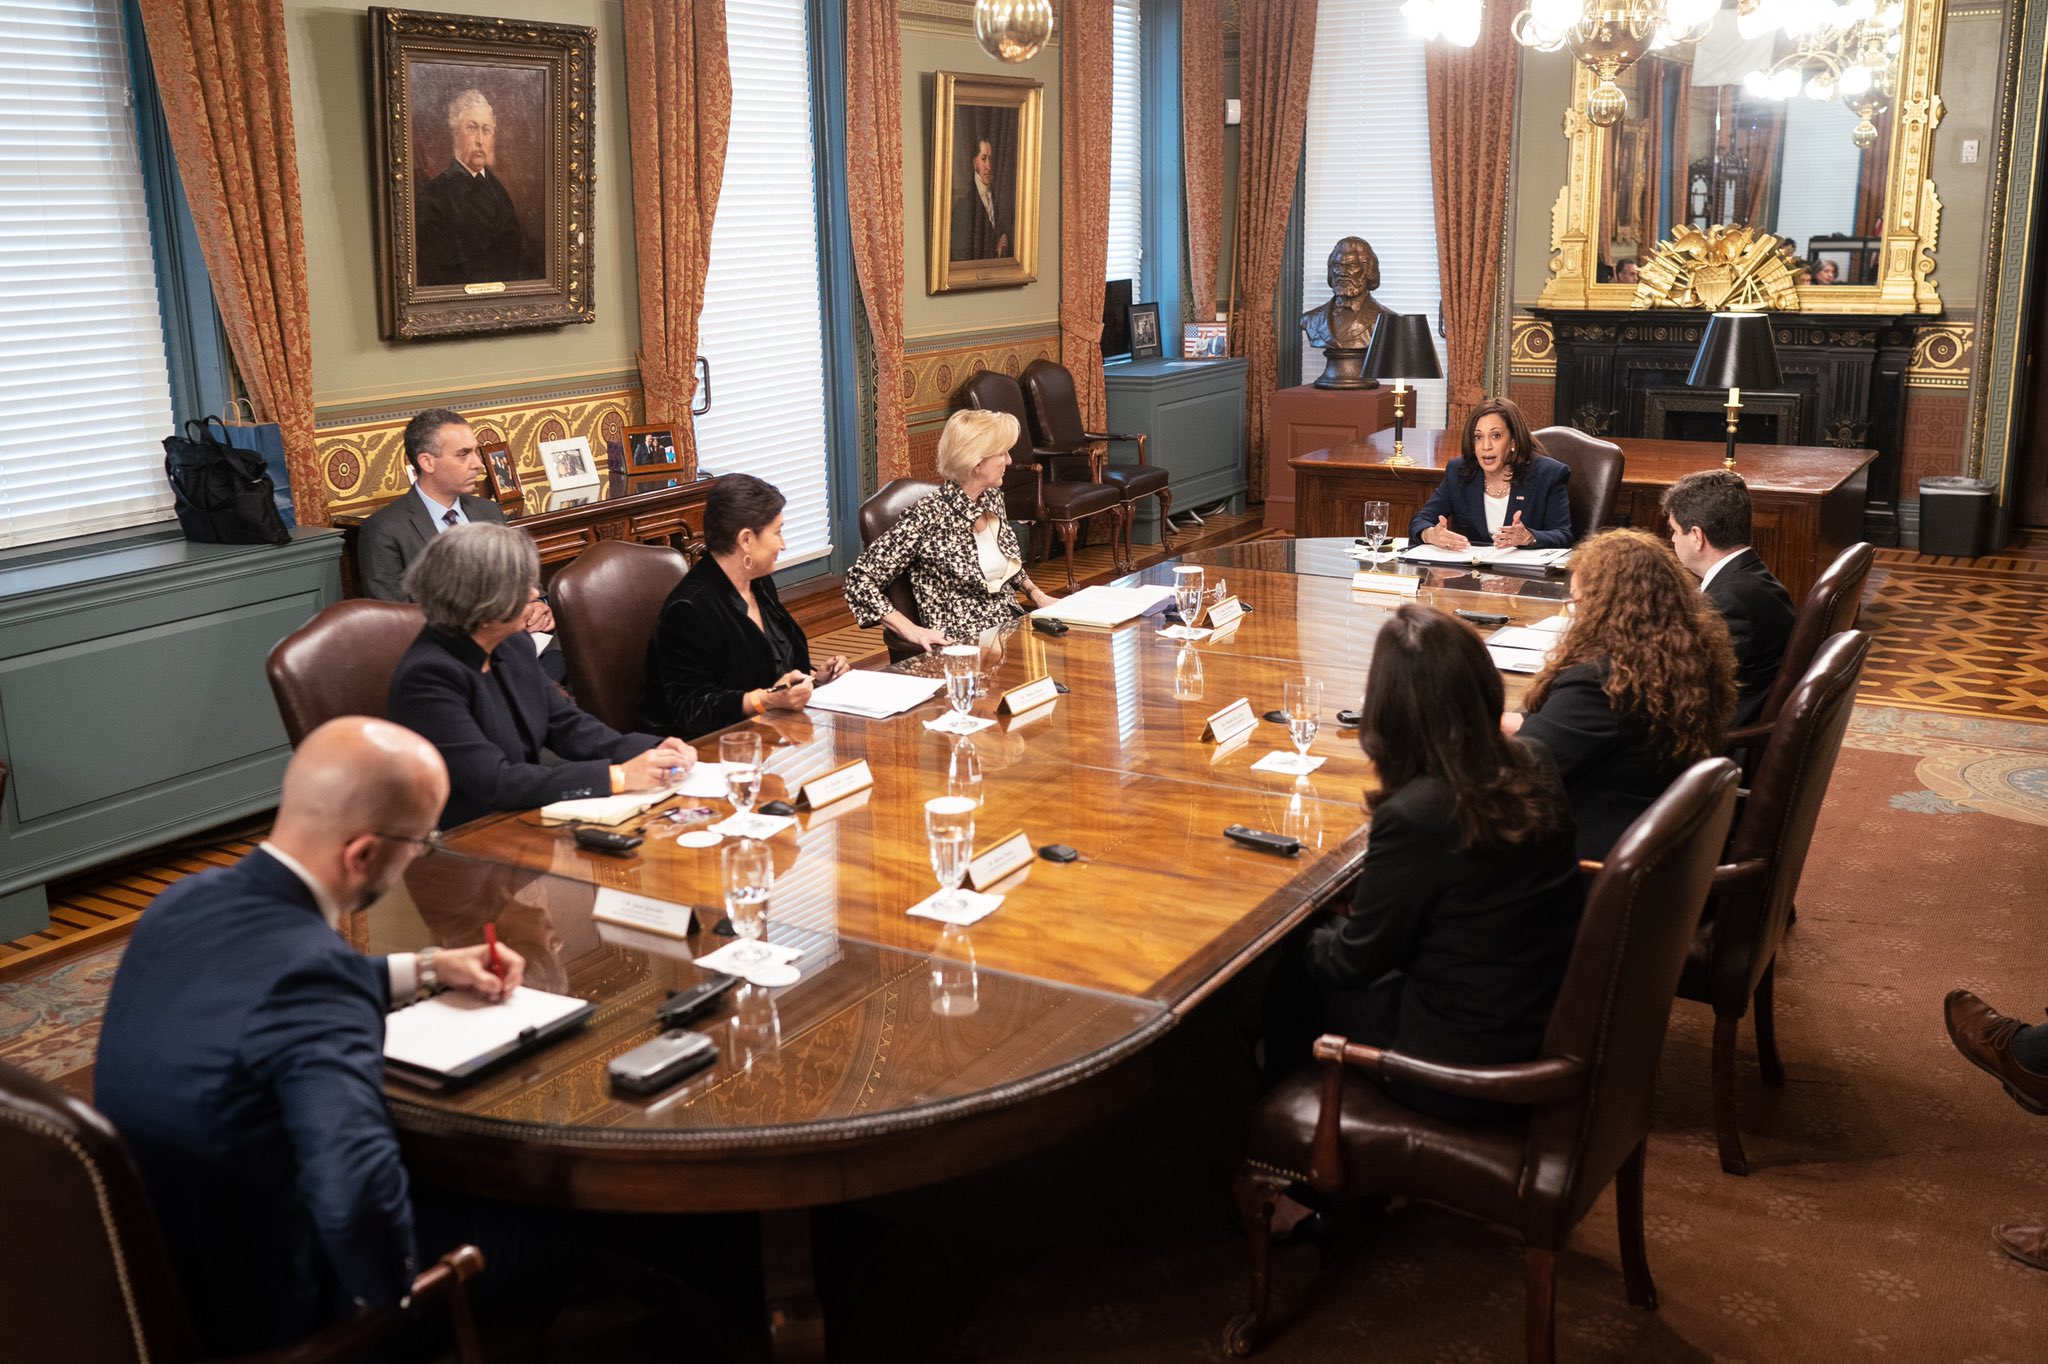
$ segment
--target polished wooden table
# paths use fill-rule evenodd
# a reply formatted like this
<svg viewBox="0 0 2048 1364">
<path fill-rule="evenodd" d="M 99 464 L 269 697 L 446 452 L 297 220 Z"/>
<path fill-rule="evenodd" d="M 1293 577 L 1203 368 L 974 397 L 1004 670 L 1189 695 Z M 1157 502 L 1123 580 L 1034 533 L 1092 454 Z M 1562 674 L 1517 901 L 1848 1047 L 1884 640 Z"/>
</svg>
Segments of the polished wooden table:
<svg viewBox="0 0 2048 1364">
<path fill-rule="evenodd" d="M 1737 445 L 1737 469 L 1751 490 L 1754 547 L 1798 602 L 1829 561 L 1861 537 L 1869 468 L 1879 453 L 1875 450 L 1773 445 Z M 1457 455 L 1457 433 L 1425 429 L 1406 433 L 1404 451 L 1413 464 L 1391 466 L 1392 433 L 1381 430 L 1365 440 L 1316 451 L 1289 460 L 1296 476 L 1297 532 L 1304 537 L 1352 536 L 1360 532 L 1362 502 L 1382 499 L 1390 504 L 1390 534 L 1401 535 L 1442 478 L 1445 465 Z M 1615 512 L 1629 524 L 1662 535 L 1666 526 L 1658 504 L 1664 490 L 1688 473 L 1720 466 L 1724 448 L 1720 443 L 1626 438 L 1615 440 L 1625 455 L 1624 477 Z"/>
</svg>

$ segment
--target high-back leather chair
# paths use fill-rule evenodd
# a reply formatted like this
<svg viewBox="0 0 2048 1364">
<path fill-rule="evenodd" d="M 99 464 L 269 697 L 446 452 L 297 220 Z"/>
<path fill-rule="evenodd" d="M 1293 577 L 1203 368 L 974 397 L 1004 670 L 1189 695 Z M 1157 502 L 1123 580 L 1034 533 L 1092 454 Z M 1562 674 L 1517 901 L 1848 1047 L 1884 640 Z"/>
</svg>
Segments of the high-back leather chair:
<svg viewBox="0 0 2048 1364">
<path fill-rule="evenodd" d="M 1527 1357 L 1534 1362 L 1554 1359 L 1554 1276 L 1557 1251 L 1611 1179 L 1616 1182 L 1619 1235 L 1629 1301 L 1646 1308 L 1657 1301 L 1644 1246 L 1642 1211 L 1644 1155 L 1660 1054 L 1678 980 L 1736 800 L 1736 768 L 1720 757 L 1693 765 L 1625 832 L 1590 883 L 1576 943 L 1536 1060 L 1488 1067 L 1439 1063 L 1325 1036 L 1314 1045 L 1318 1066 L 1306 1067 L 1270 1093 L 1255 1113 L 1246 1161 L 1236 1181 L 1236 1197 L 1252 1247 L 1251 1308 L 1226 1329 L 1226 1344 L 1238 1356 L 1255 1350 L 1265 1330 L 1271 1212 L 1289 1183 L 1306 1183 L 1326 1196 L 1400 1194 L 1428 1200 L 1517 1230 L 1525 1243 Z M 1396 1101 L 1370 1078 L 1374 1075 L 1469 1098 L 1529 1106 L 1525 1117 L 1470 1124 L 1425 1115 Z"/>
<path fill-rule="evenodd" d="M 897 479 L 883 486 L 863 504 L 858 513 L 858 526 L 863 546 L 870 544 L 893 526 L 911 506 L 940 487 L 939 483 L 927 480 Z M 912 622 L 923 625 L 907 575 L 901 575 L 885 586 L 885 594 L 891 605 Z M 892 663 L 918 656 L 923 651 L 885 628 L 883 633 Z"/>
<path fill-rule="evenodd" d="M 664 602 L 689 569 L 682 553 L 669 547 L 601 540 L 556 574 L 549 588 L 571 691 L 580 707 L 621 733 L 635 730 L 634 718 L 647 675 L 647 653 Z"/>
<path fill-rule="evenodd" d="M 1858 617 L 1863 590 L 1874 561 L 1874 547 L 1861 541 L 1843 550 L 1820 575 L 1798 607 L 1779 668 L 1755 722 L 1730 733 L 1731 748 L 1760 741 L 1768 735 L 1786 699 L 1805 676 L 1823 644 L 1836 635 L 1853 628 Z"/>
<path fill-rule="evenodd" d="M 1566 426 L 1551 426 L 1531 433 L 1544 454 L 1567 465 L 1572 471 L 1567 489 L 1574 539 L 1582 539 L 1604 528 L 1614 519 L 1614 509 L 1624 474 L 1625 461 L 1622 447 Z"/>
<path fill-rule="evenodd" d="M 1135 518 L 1135 504 L 1146 497 L 1157 497 L 1159 504 L 1161 544 L 1169 544 L 1171 495 L 1168 471 L 1148 463 L 1146 435 L 1085 431 L 1071 372 L 1057 362 L 1039 358 L 1024 367 L 1022 385 L 1030 413 L 1034 441 L 1046 457 L 1049 477 L 1055 481 L 1086 477 L 1115 486 L 1125 510 L 1123 525 L 1124 544 L 1119 566 L 1127 572 L 1132 565 L 1131 528 Z M 1137 454 L 1136 463 L 1114 463 L 1107 461 L 1107 442 L 1135 442 Z"/>
<path fill-rule="evenodd" d="M 0 1239 L 0 1313 L 4 1313 L 7 1358 L 80 1364 L 194 1364 L 200 1356 L 161 1234 L 137 1173 L 114 1129 L 99 1112 L 73 1096 L 5 1064 L 0 1066 L 0 1222 L 12 1230 Z M 240 1357 L 244 1364 L 353 1360 L 413 1314 L 410 1310 L 359 1315 L 289 1350 Z M 480 1251 L 463 1245 L 414 1280 L 413 1303 L 446 1297 L 455 1315 L 459 1357 L 466 1362 L 481 1359 L 463 1284 L 483 1267 Z"/>
<path fill-rule="evenodd" d="M 1011 451 L 1012 465 L 1004 480 L 1005 503 L 1011 519 L 1034 525 L 1035 559 L 1049 558 L 1052 533 L 1059 532 L 1065 550 L 1068 589 L 1075 587 L 1074 550 L 1080 524 L 1093 517 L 1108 517 L 1113 554 L 1120 569 L 1129 566 L 1118 541 L 1127 528 L 1128 512 L 1120 489 L 1085 476 L 1060 481 L 1047 476 L 1045 452 L 1034 447 L 1022 392 L 1014 379 L 991 371 L 977 371 L 961 388 L 969 407 L 1007 413 L 1017 420 L 1019 433 Z"/>
<path fill-rule="evenodd" d="M 1770 1085 L 1781 1085 L 1785 1074 L 1775 1043 L 1773 996 L 1775 956 L 1791 917 L 1794 897 L 1850 715 L 1871 636 L 1851 629 L 1829 638 L 1790 694 L 1770 730 L 1721 865 L 1716 869 L 1711 899 L 1679 982 L 1678 996 L 1711 1004 L 1716 1014 L 1711 1070 L 1719 1158 L 1725 1172 L 1740 1175 L 1748 1173 L 1737 1124 L 1734 1087 L 1737 1026 L 1753 1000 L 1761 1077 Z"/>
<path fill-rule="evenodd" d="M 425 625 L 423 614 L 416 605 L 363 598 L 344 600 L 326 608 L 275 646 L 266 661 L 266 673 L 290 742 L 295 748 L 310 732 L 331 719 L 349 715 L 385 717 L 391 680 L 401 658 Z"/>
</svg>

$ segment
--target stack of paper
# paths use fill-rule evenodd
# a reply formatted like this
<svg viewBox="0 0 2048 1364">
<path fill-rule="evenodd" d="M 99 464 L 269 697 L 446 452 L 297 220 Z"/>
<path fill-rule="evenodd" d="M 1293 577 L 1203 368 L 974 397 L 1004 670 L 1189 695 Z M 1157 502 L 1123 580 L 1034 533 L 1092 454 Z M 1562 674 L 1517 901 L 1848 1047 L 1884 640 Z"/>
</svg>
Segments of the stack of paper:
<svg viewBox="0 0 2048 1364">
<path fill-rule="evenodd" d="M 1166 608 L 1173 601 L 1174 591 L 1172 586 L 1121 587 L 1089 586 L 1034 612 L 1034 616 L 1060 619 L 1070 625 L 1098 628 L 1110 628 Z"/>
<path fill-rule="evenodd" d="M 927 700 L 944 685 L 943 679 L 919 677 L 896 673 L 853 669 L 837 680 L 813 690 L 809 703 L 811 707 L 874 719 L 885 718 L 913 708 Z"/>
<path fill-rule="evenodd" d="M 1572 552 L 1569 548 L 1537 549 L 1498 549 L 1488 545 L 1475 544 L 1464 550 L 1452 550 L 1417 542 L 1409 546 L 1400 556 L 1404 561 L 1424 564 L 1458 566 L 1545 568 L 1562 564 Z"/>
</svg>

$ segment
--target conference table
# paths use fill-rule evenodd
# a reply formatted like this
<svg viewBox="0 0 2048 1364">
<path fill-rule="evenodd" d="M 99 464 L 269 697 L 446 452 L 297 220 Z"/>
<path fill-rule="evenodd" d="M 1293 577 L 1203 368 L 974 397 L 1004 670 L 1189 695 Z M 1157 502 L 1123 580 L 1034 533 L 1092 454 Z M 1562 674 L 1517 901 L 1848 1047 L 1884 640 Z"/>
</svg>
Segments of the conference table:
<svg viewBox="0 0 2048 1364">
<path fill-rule="evenodd" d="M 1051 637 L 1014 625 L 983 645 L 985 682 L 973 713 L 993 716 L 1002 691 L 1047 676 L 1069 691 L 963 740 L 924 727 L 946 710 L 944 697 L 880 721 L 815 710 L 754 719 L 767 751 L 763 802 L 859 758 L 870 764 L 872 788 L 809 811 L 768 842 L 777 868 L 767 940 L 798 949 L 796 984 L 732 990 L 698 1027 L 722 1043 L 718 1062 L 670 1091 L 639 1098 L 610 1090 L 606 1062 L 659 1032 L 654 1011 L 668 993 L 705 977 L 691 960 L 722 945 L 719 849 L 681 846 L 675 836 L 711 818 L 668 819 L 668 810 L 725 803 L 674 798 L 638 822 L 647 842 L 626 858 L 587 852 L 533 811 L 490 817 L 457 830 L 355 925 L 362 944 L 375 953 L 481 942 L 486 921 L 529 960 L 528 984 L 594 1001 L 590 1025 L 466 1089 L 434 1094 L 394 1080 L 386 1092 L 416 1177 L 452 1189 L 548 1206 L 634 1212 L 762 1211 L 790 1260 L 805 1261 L 805 1209 L 930 1183 L 1004 1161 L 1057 1140 L 1144 1090 L 1150 1044 L 1310 915 L 1346 892 L 1365 855 L 1371 767 L 1334 712 L 1359 704 L 1376 631 L 1401 598 L 1354 590 L 1349 541 L 1270 541 L 1205 552 L 1194 560 L 1252 610 L 1232 628 L 1188 645 L 1162 637 L 1154 621 Z M 994 888 L 1003 904 L 967 928 L 905 914 L 934 890 L 922 812 L 968 744 L 983 769 L 977 850 L 1021 830 L 1033 846 L 1067 843 L 1082 861 L 1032 860 Z M 1240 697 L 1258 714 L 1281 706 L 1282 679 L 1305 672 L 1324 681 L 1323 722 L 1308 751 L 1325 762 L 1307 777 L 1252 770 L 1255 760 L 1291 746 L 1285 726 L 1261 720 L 1249 737 L 1222 746 L 1201 737 L 1208 716 Z M 1529 621 L 1557 613 L 1566 590 L 1561 579 L 1395 568 L 1421 580 L 1420 599 Z M 604 890 L 691 907 L 687 937 L 665 936 L 592 918 Z M 781 1353 L 816 1352 L 819 1326 L 801 1284 L 772 1314 Z M 1252 850 L 1223 836 L 1232 823 L 1294 834 L 1304 846 L 1293 858 Z M 1122 585 L 1171 583 L 1172 561 L 1119 580 Z M 900 669 L 931 672 L 937 660 L 913 659 Z"/>
</svg>

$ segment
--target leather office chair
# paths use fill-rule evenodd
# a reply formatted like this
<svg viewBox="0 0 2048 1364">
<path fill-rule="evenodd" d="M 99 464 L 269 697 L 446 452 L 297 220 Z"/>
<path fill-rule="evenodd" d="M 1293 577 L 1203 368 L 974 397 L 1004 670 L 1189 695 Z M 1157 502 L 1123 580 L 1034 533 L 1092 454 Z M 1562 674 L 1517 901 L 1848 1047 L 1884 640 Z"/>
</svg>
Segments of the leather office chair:
<svg viewBox="0 0 2048 1364">
<path fill-rule="evenodd" d="M 1054 479 L 1046 474 L 1047 455 L 1032 444 L 1031 425 L 1020 388 L 1009 376 L 980 370 L 963 385 L 962 393 L 971 408 L 1006 412 L 1018 421 L 1019 433 L 1011 451 L 1012 465 L 1004 480 L 1004 496 L 1011 520 L 1032 523 L 1037 544 L 1034 560 L 1049 558 L 1052 533 L 1058 532 L 1065 550 L 1068 590 L 1076 587 L 1073 553 L 1081 522 L 1100 516 L 1109 517 L 1112 551 L 1120 569 L 1129 567 L 1118 538 L 1127 538 L 1129 511 L 1121 492 L 1116 486 L 1088 478 Z"/>
<path fill-rule="evenodd" d="M 385 716 L 391 679 L 399 661 L 424 626 L 424 616 L 416 605 L 361 598 L 341 601 L 327 608 L 276 645 L 266 661 L 266 673 L 290 742 L 295 747 L 313 730 L 326 721 L 346 715 Z"/>
<path fill-rule="evenodd" d="M 90 1105 L 21 1071 L 0 1063 L 0 1168 L 6 1171 L 0 1221 L 19 1232 L 0 1238 L 0 1313 L 5 1315 L 8 1358 L 83 1364 L 194 1364 L 200 1358 L 166 1248 L 138 1175 L 112 1125 Z M 481 1359 L 464 1283 L 482 1269 L 482 1255 L 474 1246 L 461 1246 L 413 1280 L 411 1308 L 354 1317 L 288 1349 L 238 1357 L 238 1364 L 353 1360 L 417 1313 L 422 1303 L 445 1297 L 454 1317 L 458 1357 L 465 1362 Z"/>
<path fill-rule="evenodd" d="M 897 479 L 883 486 L 861 506 L 857 524 L 864 548 L 893 526 L 911 506 L 940 487 L 939 483 L 927 480 Z M 885 594 L 892 606 L 912 622 L 923 625 L 907 575 L 900 575 L 885 586 Z M 892 664 L 925 652 L 903 640 L 892 631 L 884 629 L 883 634 Z"/>
<path fill-rule="evenodd" d="M 1565 426 L 1550 426 L 1532 433 L 1544 454 L 1567 465 L 1572 471 L 1567 490 L 1574 537 L 1582 539 L 1609 525 L 1614 520 L 1614 509 L 1624 474 L 1625 460 L 1620 446 Z"/>
<path fill-rule="evenodd" d="M 1147 436 L 1084 431 L 1071 371 L 1053 361 L 1038 358 L 1024 368 L 1021 381 L 1031 415 L 1034 442 L 1046 458 L 1049 478 L 1060 480 L 1082 477 L 1084 459 L 1088 478 L 1116 486 L 1125 509 L 1123 551 L 1118 566 L 1128 572 L 1132 565 L 1131 531 L 1137 502 L 1150 495 L 1159 498 L 1161 545 L 1170 543 L 1170 510 L 1172 498 L 1168 471 L 1147 461 Z M 1107 462 L 1107 441 L 1135 442 L 1138 456 L 1134 465 Z"/>
<path fill-rule="evenodd" d="M 1820 575 L 1799 605 L 1779 668 L 1755 722 L 1729 733 L 1730 750 L 1760 742 L 1767 737 L 1786 699 L 1804 677 L 1824 643 L 1855 625 L 1866 580 L 1874 562 L 1874 547 L 1862 541 L 1845 548 Z"/>
<path fill-rule="evenodd" d="M 1306 1067 L 1270 1093 L 1255 1112 L 1247 1157 L 1234 1187 L 1252 1251 L 1251 1308 L 1226 1328 L 1225 1345 L 1238 1356 L 1255 1350 L 1265 1330 L 1271 1212 L 1290 1182 L 1304 1182 L 1327 1196 L 1408 1194 L 1518 1230 L 1525 1242 L 1526 1348 L 1531 1362 L 1554 1359 L 1554 1279 L 1556 1252 L 1611 1179 L 1616 1182 L 1619 1237 L 1629 1301 L 1640 1308 L 1656 1306 L 1642 1222 L 1643 1170 L 1656 1070 L 1677 983 L 1736 800 L 1736 771 L 1725 758 L 1695 764 L 1625 832 L 1590 884 L 1576 943 L 1537 1059 L 1511 1065 L 1465 1066 L 1424 1061 L 1326 1035 L 1314 1044 L 1319 1066 Z M 1467 1124 L 1429 1116 L 1398 1103 L 1361 1071 L 1448 1093 L 1530 1106 L 1525 1118 Z"/>
<path fill-rule="evenodd" d="M 602 540 L 556 574 L 549 589 L 570 686 L 579 706 L 619 732 L 630 732 L 647 674 L 647 653 L 664 602 L 689 569 L 688 560 L 675 548 Z"/>
<path fill-rule="evenodd" d="M 1755 779 L 1744 800 L 1678 985 L 1678 997 L 1712 1004 L 1716 1015 L 1711 1066 L 1714 1109 L 1720 1162 L 1725 1172 L 1742 1176 L 1748 1171 L 1737 1124 L 1734 1088 L 1735 1050 L 1738 1024 L 1754 1000 L 1756 1039 L 1762 1076 L 1767 1085 L 1782 1085 L 1785 1073 L 1775 1043 L 1773 996 L 1775 956 L 1791 916 L 1793 899 L 1853 705 L 1859 677 L 1870 646 L 1869 634 L 1851 629 L 1829 639 L 1781 708 L 1758 760 Z"/>
</svg>

